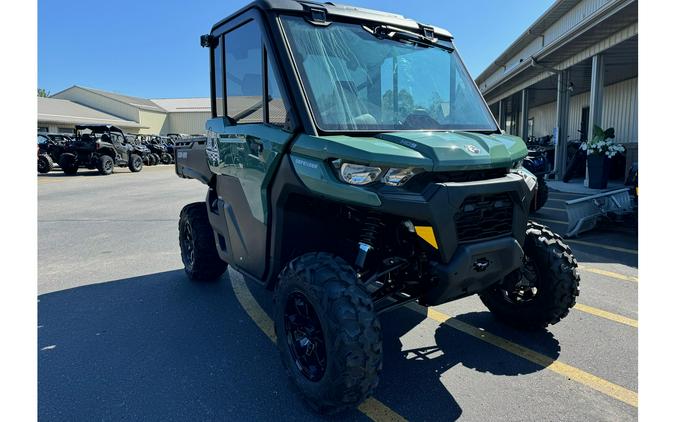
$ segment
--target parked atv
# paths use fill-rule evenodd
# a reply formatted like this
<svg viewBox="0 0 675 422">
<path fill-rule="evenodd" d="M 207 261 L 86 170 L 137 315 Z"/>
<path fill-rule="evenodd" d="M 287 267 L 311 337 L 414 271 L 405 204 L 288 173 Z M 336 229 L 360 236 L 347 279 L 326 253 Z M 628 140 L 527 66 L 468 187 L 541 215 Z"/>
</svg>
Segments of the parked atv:
<svg viewBox="0 0 675 422">
<path fill-rule="evenodd" d="M 230 266 L 274 291 L 274 323 L 279 351 L 290 379 L 315 410 L 333 413 L 359 404 L 376 389 L 382 367 L 382 330 L 378 315 L 412 302 L 432 307 L 477 293 L 497 319 L 523 329 L 538 329 L 561 321 L 575 304 L 579 285 L 577 262 L 562 238 L 544 226 L 527 220 L 538 178 L 520 165 L 528 150 L 521 138 L 503 135 L 456 51 L 449 32 L 394 15 L 340 5 L 277 1 L 254 3 L 218 23 L 200 41 L 210 49 L 213 116 L 206 124 L 207 136 L 176 141 L 176 174 L 203 182 L 208 187 L 205 201 L 185 205 L 179 217 L 179 242 L 186 275 L 193 280 L 217 280 Z"/>
<path fill-rule="evenodd" d="M 112 173 L 115 166 L 123 167 L 128 166 L 131 172 L 138 172 L 142 170 L 143 161 L 135 147 L 128 143 L 122 130 L 112 125 L 90 125 L 79 125 L 75 127 L 75 137 L 65 150 L 60 157 L 59 164 L 65 174 L 75 175 L 80 167 L 85 167 L 91 169 L 97 169 L 101 175 L 108 175 Z"/>
<path fill-rule="evenodd" d="M 522 166 L 537 177 L 537 187 L 536 194 L 531 204 L 531 211 L 533 212 L 538 210 L 544 206 L 548 199 L 549 191 L 545 178 L 551 171 L 551 167 L 547 157 L 547 151 L 545 147 L 537 146 L 528 146 L 528 154 L 523 161 Z"/>
<path fill-rule="evenodd" d="M 37 159 L 38 172 L 43 174 L 48 173 L 54 168 L 54 163 L 58 163 L 62 152 L 64 151 L 67 145 L 71 140 L 70 136 L 66 134 L 54 133 L 37 133 L 38 156 Z"/>
<path fill-rule="evenodd" d="M 168 149 L 166 145 L 159 136 L 152 136 L 147 138 L 146 137 L 145 145 L 149 148 L 151 152 L 157 156 L 158 160 L 161 164 L 171 164 L 173 161 L 173 157 L 168 151 Z"/>
</svg>

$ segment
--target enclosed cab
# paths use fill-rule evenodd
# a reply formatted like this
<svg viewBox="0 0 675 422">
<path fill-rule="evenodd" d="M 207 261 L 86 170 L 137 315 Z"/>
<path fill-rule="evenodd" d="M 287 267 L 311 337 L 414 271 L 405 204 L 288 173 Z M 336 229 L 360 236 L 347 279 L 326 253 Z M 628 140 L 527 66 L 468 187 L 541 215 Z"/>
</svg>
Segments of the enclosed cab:
<svg viewBox="0 0 675 422">
<path fill-rule="evenodd" d="M 193 279 L 217 279 L 229 265 L 275 291 L 275 327 L 282 359 L 299 390 L 320 411 L 335 411 L 357 404 L 375 389 L 381 364 L 381 341 L 378 314 L 414 302 L 429 307 L 477 293 L 495 315 L 519 327 L 542 327 L 564 318 L 578 293 L 577 265 L 568 247 L 549 229 L 527 221 L 538 179 L 521 166 L 528 151 L 522 139 L 502 133 L 467 71 L 448 31 L 396 15 L 348 6 L 284 0 L 257 1 L 214 25 L 210 33 L 201 37 L 201 45 L 209 51 L 212 118 L 206 122 L 206 137 L 176 140 L 176 171 L 179 176 L 199 180 L 208 186 L 205 201 L 186 206 L 181 213 L 179 229 L 181 252 L 187 274 Z"/>
</svg>

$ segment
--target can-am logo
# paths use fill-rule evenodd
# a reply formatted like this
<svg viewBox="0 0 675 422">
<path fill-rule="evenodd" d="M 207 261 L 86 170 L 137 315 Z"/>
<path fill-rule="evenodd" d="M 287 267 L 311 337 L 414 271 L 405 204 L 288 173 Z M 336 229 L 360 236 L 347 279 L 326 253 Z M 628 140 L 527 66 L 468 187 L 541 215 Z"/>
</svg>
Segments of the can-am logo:
<svg viewBox="0 0 675 422">
<path fill-rule="evenodd" d="M 474 154 L 478 154 L 480 153 L 480 149 L 476 146 L 471 144 L 467 145 L 466 146 L 467 151 Z"/>
</svg>

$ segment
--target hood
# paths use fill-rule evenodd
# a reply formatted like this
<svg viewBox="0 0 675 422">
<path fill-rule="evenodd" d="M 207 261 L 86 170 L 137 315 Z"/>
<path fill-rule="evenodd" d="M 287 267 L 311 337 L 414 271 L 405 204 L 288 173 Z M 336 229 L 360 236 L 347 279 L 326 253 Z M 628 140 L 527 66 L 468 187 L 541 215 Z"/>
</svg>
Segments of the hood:
<svg viewBox="0 0 675 422">
<path fill-rule="evenodd" d="M 523 159 L 527 154 L 527 147 L 520 137 L 500 134 L 485 135 L 473 132 L 454 132 L 409 131 L 378 134 L 374 137 L 330 136 L 315 137 L 301 134 L 292 147 L 294 153 L 322 160 L 340 158 L 344 160 L 363 164 L 396 167 L 415 167 L 430 171 L 450 171 L 504 167 L 510 167 L 513 162 Z"/>
<path fill-rule="evenodd" d="M 527 154 L 527 147 L 520 137 L 500 134 L 489 135 L 472 132 L 396 132 L 377 135 L 376 138 L 401 145 L 417 151 L 424 156 L 432 160 L 434 171 L 445 171 L 484 168 L 510 167 L 514 161 L 523 159 Z"/>
</svg>

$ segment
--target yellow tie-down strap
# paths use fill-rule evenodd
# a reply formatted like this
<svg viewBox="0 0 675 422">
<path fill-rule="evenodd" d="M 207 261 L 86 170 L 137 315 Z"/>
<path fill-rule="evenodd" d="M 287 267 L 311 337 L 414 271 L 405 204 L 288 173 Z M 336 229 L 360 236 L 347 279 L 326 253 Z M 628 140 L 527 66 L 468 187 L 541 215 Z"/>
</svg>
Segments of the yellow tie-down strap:
<svg viewBox="0 0 675 422">
<path fill-rule="evenodd" d="M 436 249 L 438 249 L 437 241 L 434 234 L 433 227 L 429 226 L 415 226 L 415 233 L 425 241 Z"/>
</svg>

